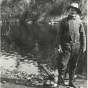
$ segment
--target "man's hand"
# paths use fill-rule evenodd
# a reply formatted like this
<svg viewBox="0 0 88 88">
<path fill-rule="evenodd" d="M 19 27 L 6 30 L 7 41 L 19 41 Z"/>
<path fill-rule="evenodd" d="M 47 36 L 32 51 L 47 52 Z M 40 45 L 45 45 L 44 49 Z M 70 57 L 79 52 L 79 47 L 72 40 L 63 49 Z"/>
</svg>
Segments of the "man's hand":
<svg viewBox="0 0 88 88">
<path fill-rule="evenodd" d="M 57 52 L 59 53 L 63 53 L 61 45 L 58 45 L 58 49 Z"/>
<path fill-rule="evenodd" d="M 59 54 L 60 53 L 64 53 L 63 52 L 61 48 L 57 50 Z"/>
<path fill-rule="evenodd" d="M 82 48 L 82 49 L 83 54 L 86 50 L 87 49 Z"/>
</svg>

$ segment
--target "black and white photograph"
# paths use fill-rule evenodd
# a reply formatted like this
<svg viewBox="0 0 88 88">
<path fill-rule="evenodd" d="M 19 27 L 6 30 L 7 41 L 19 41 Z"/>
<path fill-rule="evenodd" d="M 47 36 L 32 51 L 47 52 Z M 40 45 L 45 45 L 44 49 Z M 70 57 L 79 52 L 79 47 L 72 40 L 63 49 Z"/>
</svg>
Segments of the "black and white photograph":
<svg viewBox="0 0 88 88">
<path fill-rule="evenodd" d="M 87 35 L 88 15 L 87 10 L 88 12 L 87 5 L 87 0 L 0 0 L 0 88 L 87 88 Z"/>
</svg>

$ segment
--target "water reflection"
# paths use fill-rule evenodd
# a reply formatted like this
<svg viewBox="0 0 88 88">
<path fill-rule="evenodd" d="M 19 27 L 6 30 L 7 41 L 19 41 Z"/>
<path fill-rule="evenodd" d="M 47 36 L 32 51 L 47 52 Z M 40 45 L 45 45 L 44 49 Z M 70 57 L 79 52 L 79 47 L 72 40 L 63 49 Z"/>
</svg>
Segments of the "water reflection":
<svg viewBox="0 0 88 88">
<path fill-rule="evenodd" d="M 19 65 L 18 68 L 20 67 L 21 72 L 22 71 L 26 70 L 27 71 L 29 70 L 30 72 L 35 73 L 35 72 L 31 71 L 35 69 L 36 72 L 38 72 L 38 69 L 41 69 L 37 67 L 40 63 L 47 64 L 47 68 L 55 70 L 57 66 L 57 62 L 56 58 L 57 56 L 56 54 L 53 58 L 49 58 L 55 53 L 56 43 L 57 42 L 56 39 L 57 30 L 59 30 L 58 24 L 53 26 L 45 24 L 36 25 L 35 23 L 35 25 L 25 24 L 2 24 L 1 28 L 2 46 L 2 56 L 5 55 L 9 58 L 9 56 L 16 55 L 16 64 Z M 79 64 L 78 69 L 82 74 L 85 70 L 86 72 L 86 65 L 83 64 L 81 66 L 80 63 Z M 87 63 L 86 61 L 86 57 L 85 55 L 85 59 L 84 63 L 86 64 Z M 26 62 L 29 61 L 28 63 L 21 62 L 26 60 Z M 33 62 L 33 60 L 36 64 L 37 62 L 37 65 L 34 65 Z M 81 69 L 85 69 L 84 70 L 80 70 L 80 65 L 81 67 Z M 34 69 L 29 69 L 32 68 Z M 28 68 L 29 67 L 31 68 Z"/>
</svg>

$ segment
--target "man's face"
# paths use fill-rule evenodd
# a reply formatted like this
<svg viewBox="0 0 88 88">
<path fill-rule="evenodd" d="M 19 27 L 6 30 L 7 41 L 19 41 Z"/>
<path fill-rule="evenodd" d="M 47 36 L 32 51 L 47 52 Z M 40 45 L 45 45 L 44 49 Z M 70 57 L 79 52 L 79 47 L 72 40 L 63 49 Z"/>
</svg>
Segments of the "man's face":
<svg viewBox="0 0 88 88">
<path fill-rule="evenodd" d="M 77 14 L 77 10 L 74 8 L 70 8 L 68 12 L 69 15 L 72 16 L 76 16 Z"/>
</svg>

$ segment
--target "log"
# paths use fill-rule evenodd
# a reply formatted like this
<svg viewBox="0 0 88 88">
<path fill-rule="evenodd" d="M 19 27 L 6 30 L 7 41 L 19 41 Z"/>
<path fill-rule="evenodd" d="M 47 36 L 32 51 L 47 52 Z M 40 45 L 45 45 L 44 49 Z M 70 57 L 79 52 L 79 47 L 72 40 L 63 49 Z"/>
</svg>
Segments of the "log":
<svg viewBox="0 0 88 88">
<path fill-rule="evenodd" d="M 52 73 L 42 64 L 40 64 L 40 65 L 47 74 L 49 76 L 48 79 L 50 80 L 54 80 L 54 74 L 50 74 Z"/>
</svg>

